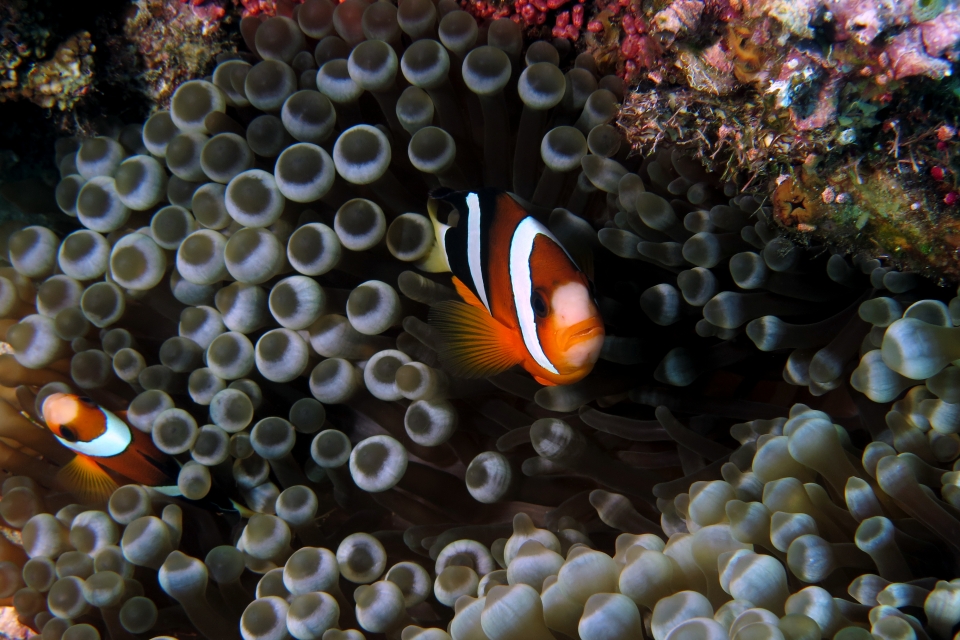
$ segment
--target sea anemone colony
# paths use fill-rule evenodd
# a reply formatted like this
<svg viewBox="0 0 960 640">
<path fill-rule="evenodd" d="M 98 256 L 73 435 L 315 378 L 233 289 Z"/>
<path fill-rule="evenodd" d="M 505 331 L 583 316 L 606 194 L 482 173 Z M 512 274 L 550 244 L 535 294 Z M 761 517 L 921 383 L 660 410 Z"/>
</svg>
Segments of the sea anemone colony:
<svg viewBox="0 0 960 640">
<path fill-rule="evenodd" d="M 47 639 L 186 637 L 246 640 L 399 638 L 410 640 L 950 639 L 960 621 L 960 487 L 960 368 L 960 301 L 923 278 L 862 255 L 846 256 L 779 237 L 768 195 L 719 177 L 675 145 L 634 156 L 614 123 L 624 94 L 620 78 L 599 75 L 593 58 L 560 53 L 549 41 L 524 45 L 518 24 L 506 18 L 481 25 L 450 0 L 387 2 L 308 0 L 290 17 L 272 16 L 246 35 L 256 51 L 219 64 L 211 77 L 179 85 L 168 109 L 110 136 L 61 141 L 56 201 L 77 229 L 63 237 L 40 225 L 17 228 L 5 238 L 7 265 L 0 268 L 0 315 L 10 352 L 0 356 L 0 513 L 9 530 L 0 540 L 0 596 L 10 598 L 21 622 Z M 501 188 L 545 224 L 594 282 L 607 333 L 599 361 L 591 374 L 571 385 L 542 387 L 519 368 L 481 379 L 458 378 L 443 364 L 444 336 L 431 321 L 430 308 L 458 297 L 449 276 L 422 270 L 436 240 L 428 214 L 435 188 Z M 801 210 L 804 200 L 781 196 L 778 206 Z M 135 466 L 120 462 L 130 452 L 143 456 Z M 437 207 L 450 226 L 458 216 Z"/>
</svg>

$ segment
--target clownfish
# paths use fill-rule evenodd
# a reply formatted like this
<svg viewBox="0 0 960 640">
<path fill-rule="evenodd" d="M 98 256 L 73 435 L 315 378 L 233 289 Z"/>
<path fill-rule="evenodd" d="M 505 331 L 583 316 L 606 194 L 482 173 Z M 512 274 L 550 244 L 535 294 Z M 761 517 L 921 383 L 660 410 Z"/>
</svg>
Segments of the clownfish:
<svg viewBox="0 0 960 640">
<path fill-rule="evenodd" d="M 604 325 L 596 304 L 589 279 L 550 230 L 531 215 L 505 191 L 490 189 L 462 192 L 443 190 L 433 192 L 428 210 L 437 240 L 431 254 L 421 264 L 426 271 L 452 271 L 454 287 L 464 302 L 450 301 L 431 306 L 430 324 L 438 330 L 442 340 L 439 357 L 455 376 L 471 378 L 491 376 L 519 364 L 542 385 L 572 384 L 588 374 L 599 357 L 605 334 Z M 437 200 L 453 204 L 459 216 L 455 227 L 439 222 L 436 214 Z"/>
<path fill-rule="evenodd" d="M 44 400 L 41 410 L 46 425 L 59 442 L 76 453 L 76 457 L 58 472 L 57 477 L 64 488 L 72 492 L 84 503 L 95 504 L 105 502 L 118 485 L 102 467 L 110 469 L 137 483 L 152 486 L 177 484 L 165 470 L 166 456 L 156 448 L 149 435 L 131 427 L 120 418 L 89 399 L 72 394 L 54 393 Z"/>
</svg>

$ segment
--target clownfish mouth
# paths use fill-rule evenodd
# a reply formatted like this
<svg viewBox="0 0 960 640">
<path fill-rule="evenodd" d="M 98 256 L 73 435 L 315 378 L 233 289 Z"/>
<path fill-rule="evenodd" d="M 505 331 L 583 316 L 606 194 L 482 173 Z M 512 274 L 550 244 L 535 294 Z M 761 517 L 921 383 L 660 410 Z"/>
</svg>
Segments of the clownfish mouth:
<svg viewBox="0 0 960 640">
<path fill-rule="evenodd" d="M 569 337 L 568 340 L 572 342 L 576 342 L 580 340 L 580 339 L 584 339 L 601 331 L 602 331 L 602 327 L 594 325 L 578 331 Z"/>
<path fill-rule="evenodd" d="M 560 343 L 563 350 L 567 351 L 584 342 L 598 337 L 602 339 L 604 332 L 604 325 L 595 318 L 589 318 L 564 329 L 561 333 Z"/>
</svg>

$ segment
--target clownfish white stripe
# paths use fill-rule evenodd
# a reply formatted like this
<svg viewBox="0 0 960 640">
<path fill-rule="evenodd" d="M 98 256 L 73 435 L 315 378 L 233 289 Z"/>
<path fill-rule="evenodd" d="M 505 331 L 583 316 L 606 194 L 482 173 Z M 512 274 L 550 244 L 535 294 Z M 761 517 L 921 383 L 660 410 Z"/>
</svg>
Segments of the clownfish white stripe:
<svg viewBox="0 0 960 640">
<path fill-rule="evenodd" d="M 101 408 L 105 418 L 105 429 L 104 433 L 88 442 L 79 441 L 71 442 L 54 435 L 64 446 L 81 454 L 97 457 L 111 457 L 123 453 L 131 444 L 133 437 L 129 427 L 115 415 Z"/>
<path fill-rule="evenodd" d="M 466 200 L 468 207 L 468 230 L 467 239 L 468 261 L 471 277 L 476 288 L 480 300 L 489 312 L 490 306 L 486 293 L 482 267 L 481 224 L 481 209 L 478 195 L 472 192 L 467 195 Z"/>
<path fill-rule="evenodd" d="M 522 220 L 516 229 L 511 241 L 509 258 L 510 262 L 510 275 L 515 305 L 523 341 L 529 353 L 541 367 L 550 372 L 556 374 L 558 370 L 545 354 L 540 343 L 532 303 L 532 282 L 530 264 L 530 259 L 537 235 L 543 235 L 560 245 L 547 229 L 533 218 L 528 216 Z"/>
</svg>

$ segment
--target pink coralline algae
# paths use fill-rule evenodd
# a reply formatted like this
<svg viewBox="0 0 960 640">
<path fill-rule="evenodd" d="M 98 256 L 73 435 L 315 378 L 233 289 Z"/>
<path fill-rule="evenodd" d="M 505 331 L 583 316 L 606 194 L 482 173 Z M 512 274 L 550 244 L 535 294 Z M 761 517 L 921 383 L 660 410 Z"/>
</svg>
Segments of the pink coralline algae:
<svg viewBox="0 0 960 640">
<path fill-rule="evenodd" d="M 657 13 L 654 18 L 654 24 L 658 30 L 675 34 L 679 34 L 684 31 L 693 32 L 700 26 L 700 21 L 704 11 L 704 2 L 700 0 L 675 0 L 665 9 Z"/>
<path fill-rule="evenodd" d="M 936 79 L 941 79 L 951 73 L 951 65 L 948 61 L 928 55 L 923 45 L 922 31 L 920 27 L 911 27 L 893 38 L 884 50 L 883 54 L 889 62 L 892 78 L 898 80 L 906 77 L 923 75 Z"/>
<path fill-rule="evenodd" d="M 960 56 L 960 5 L 954 0 L 672 0 L 665 3 L 644 3 L 627 0 L 599 0 L 587 20 L 585 44 L 598 60 L 614 67 L 627 81 L 684 82 L 683 78 L 713 76 L 709 84 L 732 89 L 739 85 L 753 84 L 764 92 L 785 73 L 779 67 L 796 52 L 823 51 L 820 69 L 807 79 L 833 83 L 838 73 L 849 81 L 873 77 L 879 86 L 909 77 L 925 76 L 937 79 L 950 75 L 951 64 Z"/>
<path fill-rule="evenodd" d="M 556 19 L 556 23 L 552 31 L 553 36 L 559 38 L 566 38 L 570 40 L 576 40 L 583 26 L 584 18 L 584 5 L 579 3 L 574 5 L 571 11 L 566 11 L 558 13 Z"/>
<path fill-rule="evenodd" d="M 665 5 L 658 5 L 659 11 L 651 10 L 651 5 L 627 0 L 602 0 L 596 4 L 595 12 L 587 23 L 586 48 L 601 62 L 616 68 L 627 81 L 638 81 L 646 77 L 658 83 L 669 79 L 672 73 L 673 62 L 687 52 L 687 39 L 696 43 L 694 49 L 703 49 L 705 34 L 715 41 L 722 38 L 722 27 L 742 14 L 738 0 L 675 0 Z M 714 62 L 731 70 L 730 65 L 714 55 Z"/>
<path fill-rule="evenodd" d="M 514 0 L 514 2 L 500 2 L 480 0 L 464 0 L 460 3 L 463 9 L 482 21 L 506 18 L 513 20 L 531 35 L 545 36 L 548 32 L 553 38 L 562 38 L 575 42 L 581 37 L 585 23 L 585 4 L 569 0 Z"/>
<path fill-rule="evenodd" d="M 883 31 L 909 23 L 910 19 L 909 3 L 902 0 L 828 0 L 823 4 L 833 17 L 833 21 L 838 28 L 837 35 L 838 40 L 852 39 L 863 45 L 870 45 L 877 37 Z"/>
<path fill-rule="evenodd" d="M 226 14 L 226 10 L 223 0 L 180 0 L 180 4 L 184 6 L 191 13 L 199 19 L 209 25 L 209 28 L 215 28 L 219 21 L 223 19 Z"/>
<path fill-rule="evenodd" d="M 958 53 L 952 49 L 960 37 L 960 7 L 952 6 L 935 18 L 919 25 L 925 50 L 928 55 L 935 57 L 945 57 L 954 61 Z"/>
<path fill-rule="evenodd" d="M 549 11 L 558 9 L 565 4 L 565 0 L 518 0 L 517 5 L 524 23 L 528 25 L 541 24 L 545 22 L 548 10 Z M 567 15 L 566 22 L 569 22 L 569 12 Z"/>
<path fill-rule="evenodd" d="M 264 18 L 277 15 L 289 17 L 293 14 L 293 8 L 297 5 L 302 4 L 303 0 L 234 0 L 232 1 L 240 7 L 242 17 L 248 17 L 261 16 Z M 189 2 L 193 0 L 185 0 Z"/>
<path fill-rule="evenodd" d="M 600 63 L 618 67 L 625 78 L 633 78 L 643 69 L 653 69 L 661 59 L 662 48 L 659 40 L 652 34 L 650 24 L 651 17 L 645 15 L 640 5 L 629 0 L 612 0 L 604 4 L 597 3 L 597 11 L 587 23 L 587 48 L 592 50 Z M 620 35 L 615 25 L 619 21 Z"/>
</svg>

